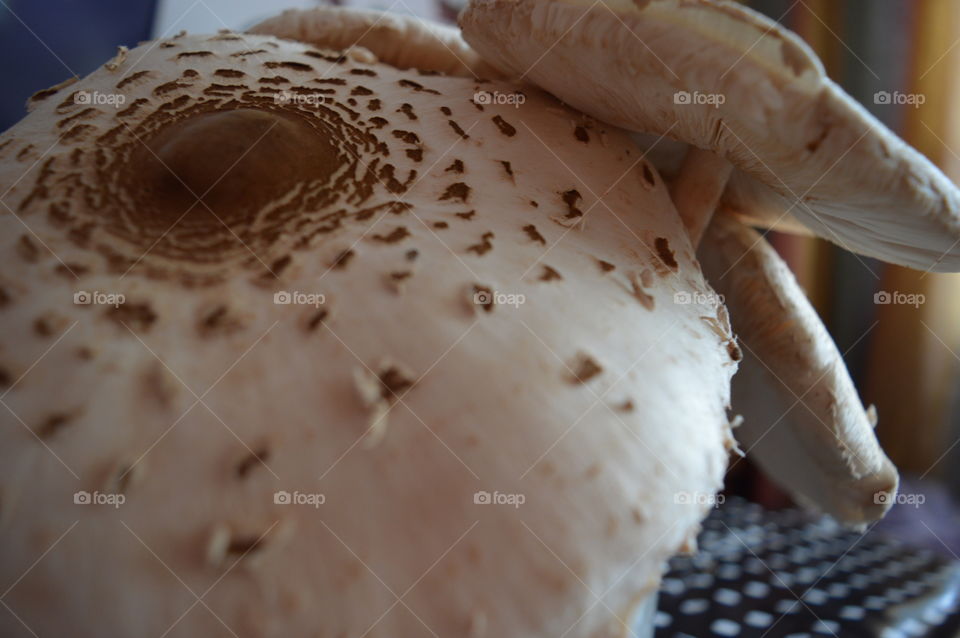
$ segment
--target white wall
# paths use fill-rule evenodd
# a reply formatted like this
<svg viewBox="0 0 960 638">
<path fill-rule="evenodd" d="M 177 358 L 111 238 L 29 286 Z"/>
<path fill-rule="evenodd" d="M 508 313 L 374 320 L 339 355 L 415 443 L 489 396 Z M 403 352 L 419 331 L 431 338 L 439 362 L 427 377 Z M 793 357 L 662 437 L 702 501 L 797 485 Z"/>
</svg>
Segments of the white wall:
<svg viewBox="0 0 960 638">
<path fill-rule="evenodd" d="M 317 0 L 282 0 L 275 2 L 268 0 L 159 0 L 153 32 L 153 37 L 171 36 L 182 30 L 194 33 L 213 33 L 220 29 L 242 30 L 267 17 L 275 15 L 288 8 L 309 8 L 321 5 Z M 343 3 L 358 7 L 387 9 L 397 13 L 412 14 L 435 19 L 439 17 L 434 0 L 347 0 Z"/>
</svg>

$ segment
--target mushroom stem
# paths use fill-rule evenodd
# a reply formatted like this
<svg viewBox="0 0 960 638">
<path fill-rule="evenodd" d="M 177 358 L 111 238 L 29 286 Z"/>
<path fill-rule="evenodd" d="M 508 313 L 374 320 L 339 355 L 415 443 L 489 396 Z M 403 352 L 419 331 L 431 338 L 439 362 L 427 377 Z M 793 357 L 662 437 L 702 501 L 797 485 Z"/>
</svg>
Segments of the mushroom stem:
<svg viewBox="0 0 960 638">
<path fill-rule="evenodd" d="M 705 274 L 728 308 L 745 356 L 740 371 L 733 379 L 733 409 L 744 415 L 744 423 L 735 430 L 736 437 L 766 473 L 805 504 L 816 505 L 843 523 L 860 524 L 879 518 L 888 508 L 899 483 L 896 470 L 878 444 L 867 410 L 863 408 L 841 354 L 789 269 L 759 233 L 725 216 L 716 216 L 708 228 L 699 256 Z"/>
<path fill-rule="evenodd" d="M 678 174 L 670 186 L 670 195 L 682 219 L 693 247 L 697 247 L 717 207 L 733 169 L 730 163 L 711 151 L 691 146 L 685 156 Z"/>
</svg>

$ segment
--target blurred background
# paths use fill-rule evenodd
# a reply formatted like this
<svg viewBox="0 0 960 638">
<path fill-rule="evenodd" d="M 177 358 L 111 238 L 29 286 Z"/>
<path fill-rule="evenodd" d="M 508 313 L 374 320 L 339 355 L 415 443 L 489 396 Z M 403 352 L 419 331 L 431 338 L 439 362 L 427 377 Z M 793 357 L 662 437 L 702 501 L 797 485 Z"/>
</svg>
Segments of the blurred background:
<svg viewBox="0 0 960 638">
<path fill-rule="evenodd" d="M 880 526 L 934 549 L 960 553 L 960 522 L 955 505 L 960 488 L 960 276 L 919 272 L 854 255 L 823 240 L 780 235 L 771 240 L 792 268 L 837 342 L 866 405 L 876 405 L 879 417 L 877 436 L 903 476 L 902 492 L 925 495 L 925 508 L 898 507 Z M 953 0 L 753 0 L 749 5 L 798 33 L 819 54 L 830 77 L 879 119 L 938 165 L 955 182 L 960 181 L 960 92 L 960 3 Z M 897 299 L 896 293 L 915 295 L 916 305 L 883 302 Z M 756 492 L 750 495 L 760 501 L 777 497 Z M 750 481 L 755 490 L 766 490 L 762 481 Z"/>
<path fill-rule="evenodd" d="M 845 357 L 866 405 L 875 404 L 879 414 L 878 432 L 884 447 L 905 476 L 904 492 L 926 494 L 928 507 L 920 514 L 901 507 L 883 524 L 909 535 L 920 529 L 915 542 L 960 554 L 960 518 L 951 504 L 960 494 L 960 277 L 911 271 L 849 254 L 822 240 L 770 234 L 772 242 L 789 263 L 831 331 Z M 822 58 L 829 75 L 877 117 L 941 167 L 955 181 L 960 180 L 960 73 L 960 1 L 944 0 L 750 0 L 749 5 L 800 34 Z M 4 92 L 0 93 L 0 130 L 4 130 L 25 115 L 24 103 L 31 94 L 74 75 L 86 75 L 114 54 L 117 45 L 134 46 L 140 41 L 181 31 L 211 32 L 224 28 L 241 29 L 284 8 L 315 6 L 314 0 L 0 0 L 0 54 Z M 332 0 L 333 4 L 373 7 L 448 21 L 455 20 L 460 0 Z M 769 506 L 784 504 L 784 498 L 746 463 L 737 464 L 729 480 L 732 489 Z M 898 299 L 896 293 L 911 295 L 922 304 L 882 303 Z M 920 516 L 933 534 L 926 534 L 909 519 Z"/>
</svg>

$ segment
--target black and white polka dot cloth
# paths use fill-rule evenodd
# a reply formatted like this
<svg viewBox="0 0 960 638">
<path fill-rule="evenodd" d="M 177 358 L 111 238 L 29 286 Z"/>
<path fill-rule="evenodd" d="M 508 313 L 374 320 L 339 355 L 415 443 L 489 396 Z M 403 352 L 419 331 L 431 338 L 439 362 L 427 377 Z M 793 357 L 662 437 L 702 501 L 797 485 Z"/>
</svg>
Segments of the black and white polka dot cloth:
<svg viewBox="0 0 960 638">
<path fill-rule="evenodd" d="M 926 550 L 914 549 L 878 533 L 861 534 L 844 529 L 832 521 L 795 510 L 771 512 L 740 499 L 730 499 L 704 522 L 697 555 L 674 558 L 661 588 L 655 638 L 816 638 L 827 635 L 842 638 L 960 638 L 960 564 Z"/>
</svg>

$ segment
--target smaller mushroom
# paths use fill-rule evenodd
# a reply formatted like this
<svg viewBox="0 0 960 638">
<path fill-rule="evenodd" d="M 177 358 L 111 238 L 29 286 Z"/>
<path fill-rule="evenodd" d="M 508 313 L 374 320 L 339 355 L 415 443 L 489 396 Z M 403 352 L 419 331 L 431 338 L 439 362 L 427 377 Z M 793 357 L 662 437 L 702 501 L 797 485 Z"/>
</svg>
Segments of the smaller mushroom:
<svg viewBox="0 0 960 638">
<path fill-rule="evenodd" d="M 331 6 L 316 10 L 288 10 L 249 29 L 250 33 L 275 36 L 280 38 L 308 43 L 330 50 L 341 50 L 353 47 L 361 47 L 368 50 L 380 61 L 400 69 L 411 69 L 438 72 L 453 76 L 494 78 L 500 75 L 481 59 L 463 40 L 458 30 L 437 23 L 429 22 L 408 16 L 371 10 L 342 9 Z"/>
<path fill-rule="evenodd" d="M 715 160 L 691 150 L 673 191 L 688 228 L 699 229 L 714 211 L 705 208 L 721 189 L 720 209 L 754 224 L 790 229 L 792 217 L 815 234 L 852 251 L 918 269 L 949 272 L 960 270 L 960 190 L 926 158 L 901 140 L 828 78 L 819 59 L 800 38 L 759 13 L 729 1 L 607 0 L 600 6 L 581 0 L 474 0 L 459 18 L 466 41 L 506 76 L 521 77 L 598 119 L 640 133 L 668 137 L 719 156 Z M 664 156 L 675 167 L 686 152 L 682 144 Z M 689 207 L 703 212 L 703 217 L 690 218 Z M 724 160 L 734 167 L 726 182 Z M 608 51 L 617 51 L 613 64 Z"/>
<path fill-rule="evenodd" d="M 867 412 L 861 402 L 840 353 L 789 268 L 760 234 L 726 216 L 715 217 L 698 254 L 705 273 L 733 316 L 744 359 L 740 373 L 733 378 L 733 406 L 745 412 L 742 424 L 734 430 L 736 437 L 765 472 L 801 501 L 819 508 L 843 522 L 860 525 L 878 518 L 891 506 L 888 496 L 897 492 L 897 471 L 878 444 Z M 770 406 L 766 414 L 761 412 L 764 405 Z"/>
</svg>

